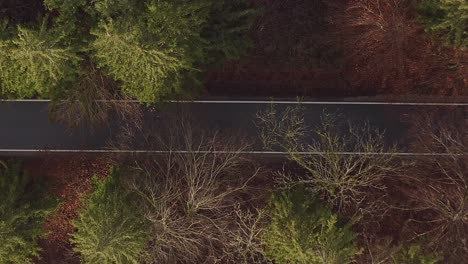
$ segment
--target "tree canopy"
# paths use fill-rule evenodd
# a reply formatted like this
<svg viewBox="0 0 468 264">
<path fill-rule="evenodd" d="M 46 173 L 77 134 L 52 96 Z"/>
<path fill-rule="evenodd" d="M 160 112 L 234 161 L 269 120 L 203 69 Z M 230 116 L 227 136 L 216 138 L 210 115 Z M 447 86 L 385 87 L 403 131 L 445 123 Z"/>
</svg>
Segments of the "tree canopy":
<svg viewBox="0 0 468 264">
<path fill-rule="evenodd" d="M 441 36 L 441 37 L 445 39 L 448 44 L 460 47 L 468 47 L 468 2 L 464 0 L 423 0 L 418 6 L 421 16 L 427 27 L 427 30 Z"/>
<path fill-rule="evenodd" d="M 123 93 L 142 101 L 151 103 L 176 94 L 185 94 L 197 91 L 201 83 L 201 71 L 226 59 L 238 58 L 250 46 L 246 35 L 255 14 L 247 0 L 224 1 L 206 0 L 189 1 L 185 0 L 143 0 L 139 1 L 117 0 L 97 0 L 92 2 L 81 0 L 68 1 L 60 0 L 44 0 L 45 12 L 36 14 L 42 17 L 41 22 L 20 23 L 18 19 L 6 16 L 8 20 L 2 23 L 0 39 L 0 88 L 3 95 L 16 98 L 37 97 L 48 98 L 61 95 L 78 77 L 85 69 L 79 65 L 93 63 L 110 77 L 114 79 Z"/>
<path fill-rule="evenodd" d="M 39 257 L 40 248 L 37 243 L 39 238 L 44 235 L 42 227 L 46 217 L 53 211 L 56 205 L 56 201 L 46 196 L 44 191 L 37 183 L 31 184 L 32 180 L 20 168 L 20 164 L 16 163 L 0 164 L 0 263 L 8 264 L 13 263 L 33 263 L 32 257 Z"/>
</svg>

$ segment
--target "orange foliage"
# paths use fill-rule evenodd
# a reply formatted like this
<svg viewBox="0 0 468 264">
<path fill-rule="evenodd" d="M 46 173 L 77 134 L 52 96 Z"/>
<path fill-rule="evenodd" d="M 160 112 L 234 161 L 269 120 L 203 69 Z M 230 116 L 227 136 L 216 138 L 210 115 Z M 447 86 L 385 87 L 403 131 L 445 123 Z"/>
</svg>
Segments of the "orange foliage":
<svg viewBox="0 0 468 264">
<path fill-rule="evenodd" d="M 59 260 L 69 263 L 78 263 L 76 257 L 73 256 L 69 242 L 70 233 L 74 231 L 71 221 L 77 217 L 78 211 L 81 206 L 83 196 L 87 194 L 91 189 L 91 178 L 96 175 L 105 176 L 109 173 L 109 163 L 107 160 L 90 158 L 75 156 L 69 156 L 55 157 L 45 156 L 42 158 L 25 162 L 25 168 L 32 176 L 36 175 L 43 176 L 51 183 L 51 192 L 60 199 L 60 204 L 56 212 L 49 217 L 46 222 L 44 228 L 48 236 L 40 242 L 43 249 L 41 253 L 41 259 L 37 263 L 54 263 Z"/>
<path fill-rule="evenodd" d="M 344 53 L 345 74 L 354 89 L 371 90 L 380 93 L 405 94 L 426 94 L 447 95 L 464 94 L 468 83 L 467 78 L 467 52 L 462 50 L 456 50 L 440 46 L 443 44 L 431 40 L 418 20 L 409 0 L 353 0 L 349 1 L 338 1 L 334 6 L 335 13 L 331 16 L 331 23 L 334 27 L 337 39 Z"/>
</svg>

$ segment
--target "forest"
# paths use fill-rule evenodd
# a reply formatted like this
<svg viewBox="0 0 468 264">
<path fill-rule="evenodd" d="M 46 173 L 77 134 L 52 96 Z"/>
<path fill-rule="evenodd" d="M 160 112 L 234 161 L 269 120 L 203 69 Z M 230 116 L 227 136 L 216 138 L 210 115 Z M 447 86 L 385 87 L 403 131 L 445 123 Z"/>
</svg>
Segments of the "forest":
<svg viewBox="0 0 468 264">
<path fill-rule="evenodd" d="M 421 107 L 413 112 L 388 118 L 404 118 L 406 132 L 402 142 L 391 142 L 388 133 L 363 117 L 359 120 L 351 119 L 344 113 L 325 111 L 312 123 L 306 108 L 299 103 L 277 108 L 273 98 L 293 98 L 297 100 L 336 98 L 398 98 L 402 100 L 428 98 L 445 101 L 462 100 L 468 96 L 468 2 L 464 0 L 0 0 L 0 100 L 47 100 L 49 121 L 71 130 L 84 127 L 91 131 L 110 125 L 115 118 L 123 124 L 111 145 L 113 149 L 130 149 L 137 145 L 142 149 L 163 150 L 155 153 L 42 153 L 33 156 L 7 155 L 0 153 L 0 264 L 54 263 L 125 264 L 175 263 L 428 264 L 468 264 L 468 107 Z M 248 154 L 255 142 L 234 131 L 208 130 L 189 113 L 176 113 L 160 127 L 145 122 L 145 115 L 165 108 L 169 101 L 217 98 L 266 98 L 273 101 L 252 118 L 262 150 L 284 156 Z"/>
</svg>

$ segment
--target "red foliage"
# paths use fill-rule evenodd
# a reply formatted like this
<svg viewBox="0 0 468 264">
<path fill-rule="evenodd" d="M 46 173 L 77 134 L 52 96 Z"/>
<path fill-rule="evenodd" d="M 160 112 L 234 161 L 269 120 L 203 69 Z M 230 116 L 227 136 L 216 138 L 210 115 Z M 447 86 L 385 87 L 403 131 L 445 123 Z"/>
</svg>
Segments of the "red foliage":
<svg viewBox="0 0 468 264">
<path fill-rule="evenodd" d="M 333 7 L 335 11 L 330 20 L 335 29 L 337 43 L 341 43 L 345 62 L 345 75 L 352 85 L 352 89 L 376 89 L 378 93 L 452 95 L 466 93 L 467 79 L 468 74 L 466 64 L 467 55 L 466 51 L 442 47 L 441 43 L 433 42 L 425 32 L 423 27 L 418 20 L 409 0 L 352 0 L 348 1 L 338 1 Z"/>
</svg>

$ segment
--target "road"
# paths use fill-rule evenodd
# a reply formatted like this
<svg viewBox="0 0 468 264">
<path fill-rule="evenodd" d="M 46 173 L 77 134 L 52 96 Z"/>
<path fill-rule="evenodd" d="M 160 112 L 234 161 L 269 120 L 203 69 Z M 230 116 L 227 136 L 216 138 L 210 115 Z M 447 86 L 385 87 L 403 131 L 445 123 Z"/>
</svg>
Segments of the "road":
<svg viewBox="0 0 468 264">
<path fill-rule="evenodd" d="M 115 143 L 123 125 L 117 117 L 111 120 L 110 124 L 93 130 L 83 127 L 71 131 L 64 126 L 50 121 L 48 115 L 48 101 L 5 101 L 0 103 L 0 153 L 4 155 L 9 154 L 26 154 L 46 150 L 60 152 L 88 151 L 88 152 L 108 150 Z M 249 138 L 254 143 L 249 151 L 263 151 L 258 136 L 258 130 L 255 126 L 254 119 L 257 112 L 267 109 L 269 101 L 250 102 L 246 101 L 230 102 L 217 102 L 201 101 L 199 102 L 170 103 L 157 110 L 144 108 L 144 126 L 156 128 L 165 126 L 169 117 L 181 112 L 189 113 L 195 124 L 207 131 L 221 130 L 226 131 Z M 441 106 L 422 104 L 401 104 L 355 103 L 344 104 L 340 103 L 310 102 L 302 104 L 305 111 L 306 123 L 312 126 L 318 124 L 321 115 L 324 111 L 331 113 L 338 112 L 342 114 L 343 118 L 355 123 L 361 123 L 367 121 L 373 126 L 385 131 L 388 142 L 394 142 L 404 147 L 408 145 L 406 138 L 408 124 L 404 121 L 410 113 L 421 112 L 429 112 L 438 107 L 445 107 L 451 111 L 462 108 L 466 110 L 468 104 L 461 104 L 457 106 Z M 137 135 L 136 139 L 122 151 L 133 150 L 144 151 L 148 150 L 138 137 L 143 135 Z M 280 110 L 291 105 L 287 102 L 281 102 L 275 106 Z M 158 133 L 158 129 L 152 129 L 153 133 Z M 161 150 L 153 147 L 150 150 L 157 151 Z"/>
</svg>

